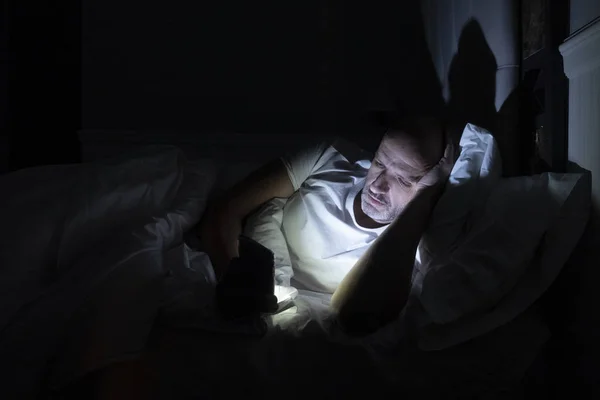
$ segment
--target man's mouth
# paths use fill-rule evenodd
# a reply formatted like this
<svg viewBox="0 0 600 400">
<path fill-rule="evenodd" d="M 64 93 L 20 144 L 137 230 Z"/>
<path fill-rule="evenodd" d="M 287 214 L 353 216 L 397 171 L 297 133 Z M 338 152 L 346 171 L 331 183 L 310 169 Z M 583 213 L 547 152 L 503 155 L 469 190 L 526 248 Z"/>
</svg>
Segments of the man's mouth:
<svg viewBox="0 0 600 400">
<path fill-rule="evenodd" d="M 381 200 L 379 199 L 369 192 L 367 194 L 370 201 L 373 205 L 378 206 L 383 206 L 387 204 L 381 199 Z"/>
</svg>

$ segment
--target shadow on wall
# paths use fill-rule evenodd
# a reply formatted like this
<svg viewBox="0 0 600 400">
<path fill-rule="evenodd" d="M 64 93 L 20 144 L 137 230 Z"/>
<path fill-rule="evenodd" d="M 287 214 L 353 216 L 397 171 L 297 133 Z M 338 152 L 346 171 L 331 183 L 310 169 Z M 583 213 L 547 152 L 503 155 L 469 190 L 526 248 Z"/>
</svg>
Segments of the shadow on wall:
<svg viewBox="0 0 600 400">
<path fill-rule="evenodd" d="M 446 106 L 445 118 L 448 123 L 451 135 L 458 141 L 466 122 L 473 123 L 490 131 L 494 136 L 498 144 L 503 161 L 504 176 L 512 176 L 521 174 L 526 168 L 525 162 L 528 158 L 531 152 L 529 141 L 520 134 L 518 106 L 522 99 L 523 95 L 521 86 L 514 89 L 497 112 L 495 104 L 497 80 L 497 61 L 486 39 L 479 22 L 475 19 L 470 19 L 462 30 L 458 45 L 458 50 L 451 63 L 448 78 L 450 97 Z"/>
<path fill-rule="evenodd" d="M 458 45 L 458 50 L 450 65 L 448 80 L 449 85 L 450 97 L 447 107 L 447 117 L 452 125 L 463 126 L 469 122 L 491 131 L 494 129 L 496 112 L 495 104 L 497 63 L 494 55 L 486 40 L 482 29 L 478 22 L 473 19 L 466 24 L 461 33 Z"/>
</svg>

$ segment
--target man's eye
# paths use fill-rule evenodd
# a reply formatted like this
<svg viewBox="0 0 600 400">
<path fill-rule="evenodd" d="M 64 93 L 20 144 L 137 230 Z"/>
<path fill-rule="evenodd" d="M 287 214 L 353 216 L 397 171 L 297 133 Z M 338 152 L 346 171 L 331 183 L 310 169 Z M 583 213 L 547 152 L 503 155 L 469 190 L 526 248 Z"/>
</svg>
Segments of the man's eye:
<svg viewBox="0 0 600 400">
<path fill-rule="evenodd" d="M 383 168 L 383 164 L 378 160 L 375 160 L 374 162 L 377 167 L 382 168 Z"/>
<path fill-rule="evenodd" d="M 410 186 L 408 182 L 403 178 L 400 176 L 395 177 L 397 178 L 398 182 L 404 186 Z"/>
</svg>

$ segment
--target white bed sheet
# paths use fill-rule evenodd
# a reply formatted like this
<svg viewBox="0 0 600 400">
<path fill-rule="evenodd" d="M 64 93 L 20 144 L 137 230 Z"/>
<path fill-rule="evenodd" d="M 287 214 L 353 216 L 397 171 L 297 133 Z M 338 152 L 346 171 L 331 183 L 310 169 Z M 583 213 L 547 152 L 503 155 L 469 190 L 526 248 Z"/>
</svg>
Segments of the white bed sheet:
<svg viewBox="0 0 600 400">
<path fill-rule="evenodd" d="M 167 267 L 164 262 L 165 251 L 183 241 L 183 235 L 198 221 L 214 178 L 211 162 L 189 163 L 176 147 L 148 147 L 133 155 L 100 163 L 32 168 L 0 177 L 0 215 L 4 224 L 0 236 L 0 383 L 5 398 L 35 398 L 46 385 L 60 386 L 88 371 L 101 367 L 114 360 L 132 355 L 144 348 L 160 304 Z"/>
<path fill-rule="evenodd" d="M 513 388 L 521 378 L 548 338 L 548 330 L 535 312 L 526 313 L 498 330 L 469 343 L 442 352 L 425 352 L 398 336 L 398 326 L 392 326 L 366 338 L 352 338 L 339 331 L 330 317 L 328 306 L 330 295 L 300 290 L 294 307 L 263 320 L 248 320 L 232 324 L 219 318 L 214 311 L 213 297 L 205 295 L 213 290 L 210 262 L 204 255 L 183 246 L 171 252 L 170 259 L 180 259 L 181 270 L 172 276 L 172 292 L 159 324 L 169 332 L 162 346 L 155 343 L 154 354 L 159 381 L 154 383 L 161 398 L 202 396 L 208 398 L 225 398 L 236 395 L 259 395 L 263 398 L 292 398 L 353 396 L 367 388 L 370 396 L 399 396 L 421 398 L 425 395 L 471 396 L 494 393 L 503 388 Z M 181 257 L 189 257 L 188 261 L 181 262 Z"/>
</svg>

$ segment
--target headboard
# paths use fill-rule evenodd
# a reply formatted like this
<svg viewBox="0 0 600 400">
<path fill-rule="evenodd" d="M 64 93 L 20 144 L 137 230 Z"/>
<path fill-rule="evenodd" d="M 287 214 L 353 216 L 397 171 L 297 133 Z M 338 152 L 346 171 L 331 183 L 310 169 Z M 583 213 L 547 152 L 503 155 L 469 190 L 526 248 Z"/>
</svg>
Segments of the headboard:
<svg viewBox="0 0 600 400">
<path fill-rule="evenodd" d="M 532 149 L 530 169 L 532 173 L 545 171 L 565 172 L 567 167 L 568 123 L 568 82 L 563 69 L 563 60 L 558 48 L 569 34 L 569 0 L 521 0 L 521 64 L 522 112 L 520 128 L 522 134 L 529 137 L 532 142 Z"/>
</svg>

